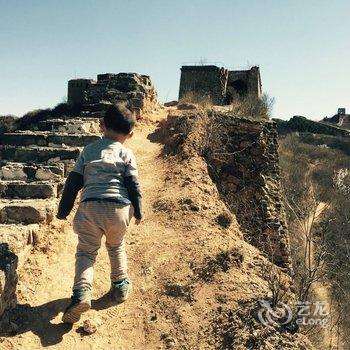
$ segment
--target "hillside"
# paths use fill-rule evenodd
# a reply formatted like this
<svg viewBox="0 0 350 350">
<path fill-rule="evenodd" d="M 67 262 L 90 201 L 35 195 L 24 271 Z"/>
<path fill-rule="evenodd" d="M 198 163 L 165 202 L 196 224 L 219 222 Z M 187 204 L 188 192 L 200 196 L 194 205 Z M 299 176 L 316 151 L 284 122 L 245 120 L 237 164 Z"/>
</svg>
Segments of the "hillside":
<svg viewBox="0 0 350 350">
<path fill-rule="evenodd" d="M 285 191 L 287 206 L 287 214 L 291 240 L 291 247 L 293 266 L 295 273 L 295 284 L 299 293 L 306 293 L 307 299 L 314 303 L 327 303 L 329 326 L 323 330 L 309 326 L 308 335 L 313 341 L 316 348 L 325 349 L 349 349 L 349 305 L 348 301 L 350 290 L 348 277 L 350 272 L 348 247 L 349 241 L 349 191 L 350 187 L 349 176 L 350 159 L 348 149 L 349 138 L 332 136 L 321 134 L 288 133 L 279 138 L 282 175 L 282 183 Z M 308 285 L 309 290 L 305 292 Z"/>
<path fill-rule="evenodd" d="M 3 329 L 0 340 L 0 347 L 6 349 L 37 349 L 43 347 L 62 349 L 291 349 L 313 349 L 305 337 L 278 324 L 265 326 L 257 319 L 258 301 L 270 295 L 268 268 L 272 269 L 265 254 L 245 241 L 234 214 L 229 212 L 208 172 L 208 163 L 195 151 L 196 133 L 180 130 L 168 119 L 168 112 L 175 111 L 170 108 L 149 116 L 138 124 L 133 140 L 128 144 L 134 151 L 138 159 L 146 212 L 144 223 L 138 227 L 131 225 L 127 240 L 127 247 L 131 277 L 133 281 L 133 291 L 129 300 L 120 306 L 112 306 L 104 296 L 109 287 L 108 259 L 105 249 L 101 249 L 96 266 L 93 307 L 74 328 L 61 323 L 60 318 L 63 309 L 68 302 L 74 269 L 74 256 L 76 239 L 71 227 L 72 216 L 65 222 L 54 220 L 45 229 L 35 243 L 32 253 L 20 271 L 17 293 L 19 305 L 10 313 L 11 329 Z M 293 301 L 292 285 L 289 275 L 283 269 L 278 269 L 288 301 Z M 82 323 L 86 318 L 98 323 L 97 332 L 88 336 L 82 331 Z"/>
</svg>

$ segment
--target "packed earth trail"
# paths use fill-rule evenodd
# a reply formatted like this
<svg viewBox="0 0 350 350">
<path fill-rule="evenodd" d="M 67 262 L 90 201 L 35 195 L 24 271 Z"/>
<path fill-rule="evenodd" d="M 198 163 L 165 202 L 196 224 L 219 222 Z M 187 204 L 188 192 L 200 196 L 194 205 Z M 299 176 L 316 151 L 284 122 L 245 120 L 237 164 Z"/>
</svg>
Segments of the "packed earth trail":
<svg viewBox="0 0 350 350">
<path fill-rule="evenodd" d="M 79 322 L 72 326 L 61 323 L 62 311 L 69 304 L 74 272 L 75 250 L 77 239 L 71 227 L 74 211 L 65 221 L 55 220 L 43 226 L 45 230 L 35 237 L 33 250 L 19 271 L 19 281 L 17 286 L 18 306 L 10 311 L 11 331 L 0 331 L 0 349 L 18 350 L 29 350 L 45 348 L 69 350 L 74 349 L 149 350 L 164 349 L 198 350 L 209 349 L 250 349 L 252 344 L 262 350 L 268 350 L 280 348 L 309 350 L 313 347 L 303 335 L 290 333 L 272 325 L 267 325 L 256 317 L 260 305 L 259 300 L 268 298 L 270 294 L 266 266 L 272 266 L 259 250 L 246 242 L 234 214 L 229 211 L 208 172 L 208 163 L 196 150 L 201 144 L 202 128 L 189 127 L 194 118 L 200 118 L 200 112 L 184 112 L 171 107 L 162 109 L 146 117 L 137 125 L 134 136 L 125 144 L 133 150 L 137 158 L 144 205 L 144 222 L 138 226 L 131 222 L 126 238 L 130 278 L 134 284 L 128 300 L 121 305 L 113 305 L 107 293 L 110 286 L 110 275 L 109 261 L 105 248 L 102 244 L 95 266 L 92 309 L 85 313 Z M 286 270 L 281 270 L 281 280 L 286 291 L 291 291 L 292 281 Z M 88 320 L 97 330 L 90 335 L 83 328 Z M 58 152 L 62 149 L 55 148 L 46 152 Z M 70 139 L 77 143 L 79 134 Z"/>
<path fill-rule="evenodd" d="M 107 297 L 103 298 L 110 286 L 108 254 L 102 244 L 95 267 L 95 271 L 92 309 L 83 316 L 81 322 L 72 327 L 61 323 L 62 312 L 69 301 L 74 272 L 74 257 L 77 238 L 72 229 L 71 225 L 73 214 L 65 222 L 56 220 L 52 223 L 47 234 L 26 263 L 20 275 L 20 280 L 17 291 L 19 296 L 19 305 L 15 312 L 19 315 L 18 321 L 24 324 L 18 324 L 17 336 L 1 339 L 0 348 L 7 349 L 36 349 L 49 346 L 59 349 L 141 349 L 145 343 L 145 326 L 142 322 L 152 310 L 147 309 L 146 302 L 148 288 L 157 282 L 151 272 L 151 260 L 154 264 L 158 259 L 166 259 L 166 255 L 160 256 L 160 250 L 167 250 L 160 237 L 171 234 L 171 228 L 165 228 L 166 222 L 151 209 L 151 198 L 161 191 L 164 178 L 164 166 L 159 156 L 162 145 L 148 140 L 147 135 L 154 131 L 154 124 L 144 122 L 127 145 L 133 150 L 137 158 L 142 185 L 145 216 L 144 221 L 139 227 L 131 223 L 128 233 L 127 246 L 129 262 L 129 271 L 133 284 L 133 290 L 128 301 L 118 306 L 110 306 Z M 90 319 L 98 324 L 98 332 L 88 337 L 82 336 L 81 325 L 85 319 Z M 157 348 L 151 342 L 148 348 Z"/>
</svg>

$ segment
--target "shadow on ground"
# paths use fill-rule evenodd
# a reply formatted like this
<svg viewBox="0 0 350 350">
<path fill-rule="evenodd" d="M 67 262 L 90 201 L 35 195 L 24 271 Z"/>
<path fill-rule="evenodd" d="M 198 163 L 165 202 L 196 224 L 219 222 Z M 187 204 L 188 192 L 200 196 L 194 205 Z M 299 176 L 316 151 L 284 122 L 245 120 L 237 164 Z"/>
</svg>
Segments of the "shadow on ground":
<svg viewBox="0 0 350 350">
<path fill-rule="evenodd" d="M 71 300 L 67 298 L 54 300 L 39 306 L 32 306 L 28 304 L 18 304 L 16 308 L 9 313 L 8 317 L 10 322 L 19 328 L 15 330 L 11 327 L 4 325 L 0 330 L 0 337 L 13 337 L 27 332 L 31 332 L 39 337 L 43 347 L 47 347 L 58 344 L 62 341 L 64 334 L 68 333 L 72 328 L 72 325 L 62 323 L 60 317 L 55 320 L 59 313 L 63 312 Z M 106 294 L 98 299 L 92 301 L 92 309 L 99 311 L 105 309 L 119 305 L 112 301 L 109 294 Z"/>
<path fill-rule="evenodd" d="M 94 300 L 92 300 L 92 304 L 91 307 L 92 309 L 97 311 L 109 308 L 118 305 L 116 302 L 112 301 L 111 296 L 109 293 L 106 293 L 106 294 L 102 296 L 98 299 Z"/>
<path fill-rule="evenodd" d="M 69 304 L 69 299 L 64 298 L 51 301 L 47 303 L 37 306 L 31 306 L 28 304 L 20 304 L 13 310 L 9 316 L 11 322 L 19 327 L 18 329 L 12 332 L 6 327 L 0 330 L 0 336 L 7 337 L 12 337 L 22 333 L 31 332 L 38 336 L 40 338 L 41 344 L 44 347 L 52 346 L 61 342 L 64 335 L 72 329 L 72 325 L 65 324 L 60 322 L 54 323 L 50 322 Z"/>
</svg>

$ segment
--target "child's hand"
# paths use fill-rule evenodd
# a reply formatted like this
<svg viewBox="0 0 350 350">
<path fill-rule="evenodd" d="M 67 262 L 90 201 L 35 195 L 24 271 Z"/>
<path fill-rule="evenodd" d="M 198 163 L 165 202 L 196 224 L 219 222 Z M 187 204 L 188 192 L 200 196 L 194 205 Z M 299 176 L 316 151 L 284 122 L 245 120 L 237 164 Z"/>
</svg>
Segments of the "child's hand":
<svg viewBox="0 0 350 350">
<path fill-rule="evenodd" d="M 136 225 L 140 225 L 142 223 L 142 219 L 135 219 L 135 223 Z"/>
</svg>

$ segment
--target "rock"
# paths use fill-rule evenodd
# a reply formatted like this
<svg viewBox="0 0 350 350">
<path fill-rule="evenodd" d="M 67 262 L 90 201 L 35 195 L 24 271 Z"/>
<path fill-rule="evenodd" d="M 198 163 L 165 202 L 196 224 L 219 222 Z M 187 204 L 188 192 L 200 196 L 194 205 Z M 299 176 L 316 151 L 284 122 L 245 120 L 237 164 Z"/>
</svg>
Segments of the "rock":
<svg viewBox="0 0 350 350">
<path fill-rule="evenodd" d="M 161 341 L 162 339 L 165 345 L 166 349 L 171 349 L 175 347 L 176 345 L 176 339 L 171 336 L 170 335 L 165 333 L 161 335 Z"/>
<path fill-rule="evenodd" d="M 83 330 L 88 334 L 92 334 L 96 332 L 98 328 L 102 323 L 100 319 L 96 318 L 94 319 L 88 319 L 83 322 Z"/>
<path fill-rule="evenodd" d="M 1 170 L 2 175 L 0 175 L 0 179 L 1 177 L 5 180 L 25 180 L 27 179 L 27 175 L 26 174 L 23 170 L 23 168 L 21 168 L 14 166 L 3 166 Z"/>
<path fill-rule="evenodd" d="M 260 174 L 257 180 L 257 183 L 261 186 L 265 186 L 266 184 L 266 180 L 264 175 Z"/>
</svg>

